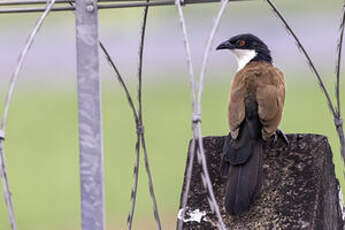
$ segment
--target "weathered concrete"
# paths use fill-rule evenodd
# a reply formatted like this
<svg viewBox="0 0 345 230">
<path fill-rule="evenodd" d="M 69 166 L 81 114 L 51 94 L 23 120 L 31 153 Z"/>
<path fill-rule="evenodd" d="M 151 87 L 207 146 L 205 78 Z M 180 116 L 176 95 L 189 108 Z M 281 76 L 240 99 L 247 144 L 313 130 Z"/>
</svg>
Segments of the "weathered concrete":
<svg viewBox="0 0 345 230">
<path fill-rule="evenodd" d="M 339 184 L 335 176 L 331 150 L 326 137 L 318 135 L 304 134 L 287 135 L 291 144 L 287 145 L 281 140 L 271 146 L 264 144 L 264 181 L 260 195 L 248 212 L 238 216 L 229 216 L 223 207 L 224 191 L 224 182 L 220 177 L 220 165 L 222 157 L 222 148 L 226 137 L 207 137 L 203 138 L 207 159 L 209 172 L 213 185 L 217 201 L 219 205 L 225 222 L 228 229 L 313 229 L 332 230 L 345 228 L 339 201 Z M 207 193 L 202 184 L 200 176 L 200 165 L 194 160 L 190 194 L 188 200 L 185 218 L 189 217 L 188 212 L 198 209 L 206 212 L 200 223 L 194 221 L 186 222 L 183 229 L 217 229 L 215 225 L 217 219 L 210 209 L 207 200 Z"/>
</svg>

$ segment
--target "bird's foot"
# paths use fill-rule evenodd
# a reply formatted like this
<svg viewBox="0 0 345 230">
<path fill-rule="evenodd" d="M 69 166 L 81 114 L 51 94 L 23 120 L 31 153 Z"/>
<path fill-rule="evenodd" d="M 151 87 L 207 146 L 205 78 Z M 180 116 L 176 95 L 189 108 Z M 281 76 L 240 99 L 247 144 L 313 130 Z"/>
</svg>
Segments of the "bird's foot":
<svg viewBox="0 0 345 230">
<path fill-rule="evenodd" d="M 278 136 L 276 132 L 275 132 L 272 137 L 271 145 L 272 145 L 276 144 L 278 140 Z"/>
<path fill-rule="evenodd" d="M 289 141 L 287 137 L 283 131 L 279 129 L 278 128 L 274 134 L 273 133 L 271 145 L 275 145 L 278 141 L 278 138 L 282 138 L 283 142 L 287 145 L 289 145 Z"/>
</svg>

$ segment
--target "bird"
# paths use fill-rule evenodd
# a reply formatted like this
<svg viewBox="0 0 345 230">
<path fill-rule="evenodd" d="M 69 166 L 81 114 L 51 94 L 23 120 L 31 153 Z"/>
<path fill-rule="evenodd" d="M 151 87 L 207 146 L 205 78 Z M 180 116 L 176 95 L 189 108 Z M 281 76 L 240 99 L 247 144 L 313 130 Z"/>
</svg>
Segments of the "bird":
<svg viewBox="0 0 345 230">
<path fill-rule="evenodd" d="M 278 137 L 282 137 L 284 141 L 288 144 L 288 140 L 286 136 L 278 127 L 280 123 L 282 116 L 285 98 L 285 79 L 283 73 L 277 68 L 273 66 L 271 52 L 267 45 L 258 37 L 249 33 L 236 35 L 225 41 L 218 46 L 215 50 L 230 50 L 234 55 L 237 60 L 238 68 L 236 73 L 232 81 L 228 103 L 228 123 L 230 131 L 225 140 L 221 170 L 221 177 L 226 179 L 224 204 L 226 212 L 231 215 L 239 215 L 249 210 L 251 205 L 259 195 L 263 179 L 263 145 L 266 141 L 271 144 L 276 142 Z"/>
</svg>

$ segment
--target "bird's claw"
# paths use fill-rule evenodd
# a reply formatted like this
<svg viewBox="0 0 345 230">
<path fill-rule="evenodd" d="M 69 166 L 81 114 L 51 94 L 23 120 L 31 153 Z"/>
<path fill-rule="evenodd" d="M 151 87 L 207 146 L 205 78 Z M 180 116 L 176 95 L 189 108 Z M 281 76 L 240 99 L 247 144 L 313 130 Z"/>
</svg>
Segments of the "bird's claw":
<svg viewBox="0 0 345 230">
<path fill-rule="evenodd" d="M 289 141 L 287 137 L 283 131 L 279 129 L 277 129 L 276 132 L 276 136 L 278 136 L 282 138 L 285 143 L 285 144 L 289 145 Z"/>
<path fill-rule="evenodd" d="M 278 140 L 278 136 L 276 132 L 273 134 L 273 136 L 272 143 L 275 144 L 276 144 Z"/>
<path fill-rule="evenodd" d="M 278 140 L 279 137 L 282 138 L 282 139 L 286 145 L 289 145 L 289 141 L 287 137 L 283 131 L 279 129 L 277 129 L 275 133 L 273 135 L 272 140 L 272 144 L 276 144 Z"/>
</svg>

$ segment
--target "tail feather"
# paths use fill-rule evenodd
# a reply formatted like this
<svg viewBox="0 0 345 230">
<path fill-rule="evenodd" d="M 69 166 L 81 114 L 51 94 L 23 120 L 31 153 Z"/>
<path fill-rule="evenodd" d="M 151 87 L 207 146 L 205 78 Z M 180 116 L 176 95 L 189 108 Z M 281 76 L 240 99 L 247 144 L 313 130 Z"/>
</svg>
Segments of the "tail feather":
<svg viewBox="0 0 345 230">
<path fill-rule="evenodd" d="M 224 154 L 223 165 L 228 166 L 222 169 L 223 176 L 227 172 L 227 182 L 225 192 L 225 207 L 228 213 L 232 215 L 237 215 L 249 209 L 249 207 L 259 193 L 262 183 L 263 159 L 263 155 L 261 135 L 261 125 L 257 113 L 257 105 L 255 101 L 246 101 L 246 118 L 240 126 L 239 135 L 236 140 L 229 138 L 227 138 L 224 148 Z"/>
<path fill-rule="evenodd" d="M 225 206 L 228 213 L 232 215 L 237 215 L 243 212 L 248 210 L 251 204 L 259 193 L 261 187 L 262 181 L 263 158 L 262 149 L 262 142 L 250 143 L 253 147 L 253 153 L 249 159 L 245 164 L 239 165 L 230 165 L 226 187 Z"/>
</svg>

